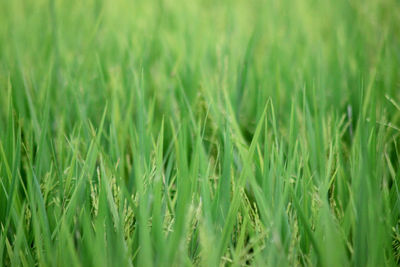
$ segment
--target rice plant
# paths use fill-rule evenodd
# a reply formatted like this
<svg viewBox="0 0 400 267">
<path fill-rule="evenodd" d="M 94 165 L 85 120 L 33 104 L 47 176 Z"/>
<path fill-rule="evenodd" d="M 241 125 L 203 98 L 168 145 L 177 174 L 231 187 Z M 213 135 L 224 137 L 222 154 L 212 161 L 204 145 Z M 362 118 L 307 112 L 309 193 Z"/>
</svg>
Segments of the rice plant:
<svg viewBox="0 0 400 267">
<path fill-rule="evenodd" d="M 304 0 L 86 0 L 0 0 L 0 266 L 397 266 L 400 261 L 400 3 L 396 0 L 346 0 L 326 1 Z"/>
</svg>

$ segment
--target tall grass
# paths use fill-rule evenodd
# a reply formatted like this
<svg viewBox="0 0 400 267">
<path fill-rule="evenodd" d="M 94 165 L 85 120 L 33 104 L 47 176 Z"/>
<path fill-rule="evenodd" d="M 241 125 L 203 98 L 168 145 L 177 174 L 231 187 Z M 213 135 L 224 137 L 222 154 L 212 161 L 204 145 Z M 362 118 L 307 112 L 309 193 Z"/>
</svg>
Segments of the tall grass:
<svg viewBox="0 0 400 267">
<path fill-rule="evenodd" d="M 0 266 L 246 266 L 394 266 L 400 263 L 400 34 L 400 2 L 396 0 L 348 0 L 326 1 L 304 0 L 195 1 L 173 0 L 67 0 L 2 0 L 0 4 Z"/>
</svg>

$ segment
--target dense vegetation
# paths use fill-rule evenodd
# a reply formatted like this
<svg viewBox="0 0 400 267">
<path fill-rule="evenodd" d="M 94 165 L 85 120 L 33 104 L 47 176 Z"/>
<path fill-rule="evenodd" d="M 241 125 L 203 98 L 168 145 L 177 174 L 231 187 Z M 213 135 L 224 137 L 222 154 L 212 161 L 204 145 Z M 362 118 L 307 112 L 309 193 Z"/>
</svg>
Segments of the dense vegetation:
<svg viewBox="0 0 400 267">
<path fill-rule="evenodd" d="M 400 263 L 400 2 L 396 0 L 343 0 L 327 1 L 305 0 L 142 0 L 1 0 L 0 5 L 0 265 L 11 266 L 219 266 L 294 266 L 392 266 Z"/>
</svg>

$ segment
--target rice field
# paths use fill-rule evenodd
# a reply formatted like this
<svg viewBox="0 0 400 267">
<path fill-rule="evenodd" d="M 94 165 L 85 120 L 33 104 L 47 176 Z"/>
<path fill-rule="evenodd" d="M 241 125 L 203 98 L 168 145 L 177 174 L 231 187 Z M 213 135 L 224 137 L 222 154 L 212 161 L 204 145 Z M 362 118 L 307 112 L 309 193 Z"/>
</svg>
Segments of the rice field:
<svg viewBox="0 0 400 267">
<path fill-rule="evenodd" d="M 36 0 L 0 0 L 0 266 L 359 266 L 399 266 L 400 259 L 400 2 L 396 0 L 346 0 L 326 1 L 304 0 Z"/>
</svg>

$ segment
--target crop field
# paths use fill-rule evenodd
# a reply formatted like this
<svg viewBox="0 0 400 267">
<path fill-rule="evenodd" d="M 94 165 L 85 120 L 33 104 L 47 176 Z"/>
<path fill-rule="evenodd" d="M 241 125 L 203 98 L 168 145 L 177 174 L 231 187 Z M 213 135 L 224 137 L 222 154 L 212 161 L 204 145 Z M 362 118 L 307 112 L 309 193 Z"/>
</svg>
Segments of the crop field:
<svg viewBox="0 0 400 267">
<path fill-rule="evenodd" d="M 0 266 L 265 266 L 398 266 L 400 261 L 400 0 L 26 0 L 0 0 Z"/>
</svg>

